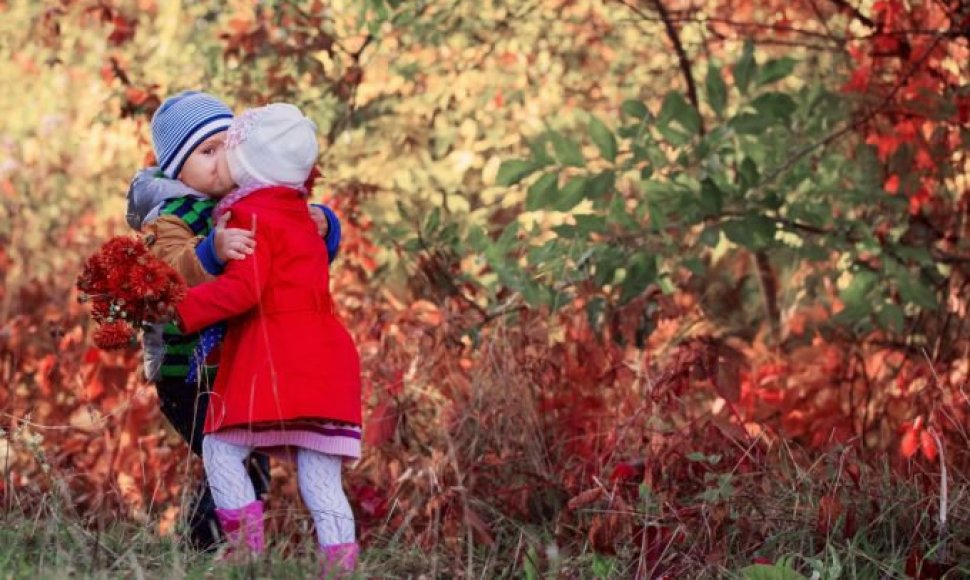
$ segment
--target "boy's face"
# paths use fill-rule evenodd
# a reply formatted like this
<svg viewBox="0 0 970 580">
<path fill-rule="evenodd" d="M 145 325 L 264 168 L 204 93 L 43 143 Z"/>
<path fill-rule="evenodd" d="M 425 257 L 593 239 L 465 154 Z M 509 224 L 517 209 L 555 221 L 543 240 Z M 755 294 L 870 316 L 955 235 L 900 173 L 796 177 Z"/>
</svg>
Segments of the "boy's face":
<svg viewBox="0 0 970 580">
<path fill-rule="evenodd" d="M 179 180 L 199 192 L 209 196 L 218 198 L 224 196 L 235 187 L 229 173 L 225 152 L 225 146 L 226 132 L 224 131 L 210 137 L 198 145 L 186 160 L 178 176 Z"/>
</svg>

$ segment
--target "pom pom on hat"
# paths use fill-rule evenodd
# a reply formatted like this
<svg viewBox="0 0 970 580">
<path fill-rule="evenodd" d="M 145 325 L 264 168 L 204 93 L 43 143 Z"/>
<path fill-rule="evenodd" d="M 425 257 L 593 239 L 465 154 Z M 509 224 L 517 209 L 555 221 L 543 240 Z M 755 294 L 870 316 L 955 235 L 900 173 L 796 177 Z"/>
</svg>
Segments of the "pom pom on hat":
<svg viewBox="0 0 970 580">
<path fill-rule="evenodd" d="M 230 172 L 235 183 L 241 187 L 259 184 L 282 185 L 297 188 L 303 187 L 316 163 L 319 150 L 316 134 L 316 125 L 302 114 L 298 108 L 289 104 L 276 103 L 247 111 L 234 121 L 227 137 L 226 153 Z"/>
<path fill-rule="evenodd" d="M 228 129 L 233 119 L 233 113 L 227 105 L 212 95 L 196 91 L 185 91 L 167 99 L 156 112 L 152 118 L 151 127 L 154 152 L 160 168 L 166 176 L 173 179 L 177 178 L 186 160 L 198 145 L 213 135 Z"/>
</svg>

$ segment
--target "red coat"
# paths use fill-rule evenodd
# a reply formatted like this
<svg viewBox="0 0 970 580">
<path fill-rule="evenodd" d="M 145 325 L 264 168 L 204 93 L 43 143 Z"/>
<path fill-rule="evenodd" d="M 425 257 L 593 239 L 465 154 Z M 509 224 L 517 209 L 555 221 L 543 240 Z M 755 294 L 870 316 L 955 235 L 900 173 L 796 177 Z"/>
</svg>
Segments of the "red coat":
<svg viewBox="0 0 970 580">
<path fill-rule="evenodd" d="M 231 260 L 219 278 L 190 289 L 184 301 L 176 309 L 184 332 L 195 332 L 220 320 L 229 321 L 206 421 L 206 434 L 225 428 L 296 419 L 321 419 L 361 425 L 360 365 L 358 352 L 347 330 L 334 315 L 329 289 L 328 261 L 325 244 L 307 210 L 306 202 L 297 191 L 286 187 L 268 187 L 249 194 L 231 206 L 230 227 L 250 229 L 255 226 L 255 252 L 243 260 Z"/>
</svg>

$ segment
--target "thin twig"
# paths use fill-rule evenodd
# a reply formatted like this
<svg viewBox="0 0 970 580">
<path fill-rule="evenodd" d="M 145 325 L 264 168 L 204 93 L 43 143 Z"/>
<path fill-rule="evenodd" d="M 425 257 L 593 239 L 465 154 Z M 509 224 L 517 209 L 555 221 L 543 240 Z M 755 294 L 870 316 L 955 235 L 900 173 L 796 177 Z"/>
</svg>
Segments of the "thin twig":
<svg viewBox="0 0 970 580">
<path fill-rule="evenodd" d="M 680 38 L 677 30 L 665 6 L 661 0 L 651 0 L 654 6 L 662 18 L 668 37 L 672 44 L 677 55 L 679 65 L 687 86 L 687 94 L 690 101 L 696 110 L 700 113 L 700 106 L 696 84 L 691 68 L 692 64 L 685 50 Z M 703 117 L 699 115 L 699 131 L 700 135 L 705 135 L 705 129 Z"/>
</svg>

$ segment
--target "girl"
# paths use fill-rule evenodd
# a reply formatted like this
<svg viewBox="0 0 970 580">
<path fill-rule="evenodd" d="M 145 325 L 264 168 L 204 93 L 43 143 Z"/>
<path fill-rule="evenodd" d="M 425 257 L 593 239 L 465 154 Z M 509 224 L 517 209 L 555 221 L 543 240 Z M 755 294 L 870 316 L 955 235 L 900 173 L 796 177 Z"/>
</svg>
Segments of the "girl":
<svg viewBox="0 0 970 580">
<path fill-rule="evenodd" d="M 254 251 L 241 260 L 230 261 L 220 279 L 192 288 L 176 309 L 179 327 L 189 333 L 223 319 L 230 322 L 222 349 L 223 370 L 217 375 L 205 423 L 203 446 L 204 465 L 223 529 L 231 540 L 259 554 L 263 549 L 263 503 L 257 500 L 242 461 L 255 449 L 296 459 L 299 490 L 313 517 L 325 573 L 353 570 L 358 558 L 353 516 L 341 484 L 341 460 L 360 457 L 361 412 L 359 355 L 348 333 L 335 316 L 329 285 L 326 248 L 306 210 L 304 185 L 319 154 L 314 125 L 292 105 L 273 104 L 246 112 L 234 120 L 227 135 L 225 169 L 239 188 L 221 200 L 215 210 L 215 220 L 231 209 L 230 226 L 254 231 Z"/>
</svg>

